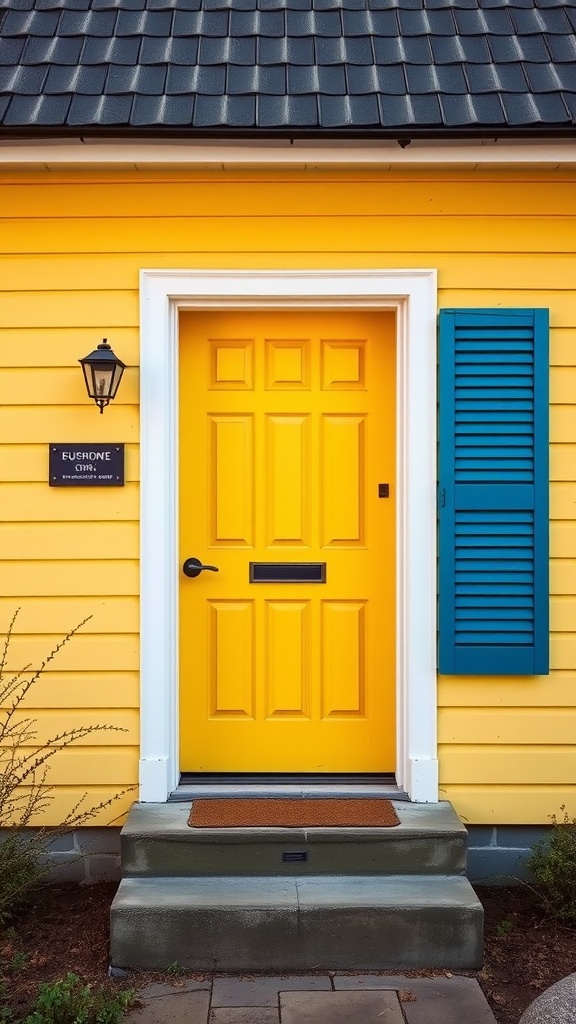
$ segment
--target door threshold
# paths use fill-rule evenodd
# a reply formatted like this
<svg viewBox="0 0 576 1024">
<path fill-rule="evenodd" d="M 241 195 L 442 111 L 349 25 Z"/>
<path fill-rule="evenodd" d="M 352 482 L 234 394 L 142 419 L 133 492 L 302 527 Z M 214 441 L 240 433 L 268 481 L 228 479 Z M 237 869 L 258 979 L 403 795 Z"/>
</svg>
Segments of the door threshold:
<svg viewBox="0 0 576 1024">
<path fill-rule="evenodd" d="M 168 798 L 168 802 L 181 802 L 193 799 L 234 797 L 287 798 L 293 797 L 328 798 L 358 798 L 375 797 L 407 801 L 409 796 L 397 785 L 393 775 L 343 774 L 242 774 L 227 773 L 207 774 L 186 773 L 181 776 L 180 783 Z"/>
</svg>

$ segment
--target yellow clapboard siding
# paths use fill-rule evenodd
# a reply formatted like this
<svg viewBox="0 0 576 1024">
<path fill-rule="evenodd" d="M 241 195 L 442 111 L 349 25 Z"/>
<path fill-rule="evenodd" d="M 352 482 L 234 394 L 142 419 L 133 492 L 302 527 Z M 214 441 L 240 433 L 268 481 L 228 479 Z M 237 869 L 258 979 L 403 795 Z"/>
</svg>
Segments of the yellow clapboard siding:
<svg viewBox="0 0 576 1024">
<path fill-rule="evenodd" d="M 576 410 L 573 404 L 568 405 L 552 405 L 550 411 L 550 440 L 552 444 L 557 443 L 572 443 L 576 435 Z"/>
<path fill-rule="evenodd" d="M 565 405 L 569 405 L 573 404 L 576 394 L 576 367 L 564 367 L 552 367 L 550 371 L 550 400 L 552 404 Z M 557 301 L 554 302 L 554 316 L 569 315 L 566 310 L 565 314 L 560 313 L 559 309 L 559 305 Z M 567 292 L 567 296 L 571 301 L 574 307 L 574 298 Z M 573 321 L 576 321 L 576 314 L 572 311 L 571 316 Z"/>
<path fill-rule="evenodd" d="M 562 707 L 574 707 L 575 674 L 571 672 L 556 672 L 551 676 L 529 677 L 474 677 L 440 676 L 438 686 L 438 707 L 470 707 L 472 718 L 476 713 L 476 709 L 484 707 L 503 708 L 533 707 L 537 708 Z"/>
<path fill-rule="evenodd" d="M 451 801 L 465 824 L 481 823 L 486 824 L 550 824 L 550 817 L 553 813 L 562 820 L 564 812 L 560 808 L 565 807 L 570 817 L 576 817 L 576 787 L 568 784 L 555 786 L 545 785 L 500 785 L 480 786 L 464 785 L 460 786 L 446 784 L 440 787 L 440 798 Z"/>
<path fill-rule="evenodd" d="M 551 307 L 551 324 L 563 328 L 576 328 L 576 311 L 573 292 L 567 291 L 518 290 L 507 288 L 502 301 L 498 301 L 497 306 L 519 308 L 542 307 Z M 493 290 L 468 289 L 454 290 L 441 288 L 439 294 L 439 305 L 446 307 L 468 307 L 475 308 L 495 306 Z M 551 372 L 551 390 L 557 380 L 556 371 Z M 560 403 L 562 399 L 555 397 L 552 390 L 551 401 Z M 576 222 L 573 230 L 576 237 Z"/>
<path fill-rule="evenodd" d="M 138 323 L 138 291 L 104 291 L 92 290 L 83 292 L 75 291 L 0 292 L 0 320 L 4 327 L 57 327 L 74 323 L 81 327 L 92 327 L 106 335 L 118 327 L 132 326 Z M 102 311 L 106 309 L 106 321 L 102 321 Z"/>
<path fill-rule="evenodd" d="M 575 625 L 572 622 L 572 632 L 558 632 L 551 635 L 550 642 L 550 664 L 551 670 L 576 670 L 576 634 L 573 630 Z"/>
<path fill-rule="evenodd" d="M 565 559 L 576 558 L 576 522 L 572 520 L 568 521 L 556 521 L 550 524 L 550 550 L 552 558 Z"/>
<path fill-rule="evenodd" d="M 497 182 L 532 183 L 573 181 L 574 168 L 557 165 L 553 168 L 533 165 L 520 165 L 506 166 L 483 163 L 471 168 L 451 164 L 435 165 L 425 169 L 387 164 L 384 171 L 370 167 L 330 167 L 308 164 L 304 173 L 300 168 L 284 165 L 280 167 L 249 167 L 237 165 L 231 167 L 228 162 L 218 169 L 202 167 L 167 167 L 163 164 L 113 167 L 97 164 L 91 167 L 61 167 L 57 171 L 36 166 L 1 167 L 0 184 L 35 185 L 42 181 L 49 183 L 86 184 L 156 183 L 161 184 L 183 182 L 189 184 L 218 181 L 239 184 L 272 181 L 310 181 L 310 183 L 327 181 L 354 182 L 377 181 L 418 181 L 461 182 L 490 183 Z"/>
<path fill-rule="evenodd" d="M 185 269 L 221 266 L 223 259 L 230 268 L 249 269 L 255 263 L 251 253 L 222 252 L 208 257 L 194 252 L 161 252 L 114 254 L 47 254 L 40 256 L 0 256 L 0 291 L 27 291 L 31 281 L 42 291 L 53 289 L 60 292 L 63 280 L 71 290 L 89 290 L 97 280 L 100 290 L 109 291 L 122 288 L 132 291 L 137 288 L 140 267 Z M 389 251 L 377 255 L 378 266 L 390 268 L 412 266 L 437 266 L 441 287 L 499 289 L 503 282 L 511 289 L 570 289 L 573 284 L 572 253 L 548 254 L 545 261 L 536 253 L 516 253 L 513 257 L 491 253 L 471 253 L 465 261 L 459 254 L 420 251 L 397 254 Z M 24 366 L 62 365 L 74 363 L 80 349 L 89 350 L 95 340 L 94 328 L 79 327 L 76 331 L 45 329 L 46 342 L 37 342 L 41 329 L 18 328 L 18 345 L 3 346 L 0 329 L 0 365 Z M 121 354 L 125 362 L 135 366 L 138 359 L 137 337 L 133 329 L 115 326 L 111 343 Z M 267 253 L 266 261 L 270 268 L 301 268 L 304 256 L 300 252 L 288 254 Z M 307 264 L 312 267 L 334 267 L 342 263 L 342 257 L 332 252 L 317 252 L 305 256 Z M 347 266 L 354 268 L 373 266 L 375 256 L 352 252 L 346 255 Z M 567 365 L 573 365 L 576 355 L 572 349 L 566 351 Z M 556 359 L 553 332 L 552 363 L 560 361 Z"/>
<path fill-rule="evenodd" d="M 3 482 L 0 542 L 2 593 L 21 596 L 30 632 L 43 643 L 66 626 L 61 612 L 106 607 L 98 622 L 105 643 L 137 629 L 138 555 L 137 443 L 138 409 L 135 370 L 123 381 L 117 402 L 101 418 L 83 391 L 77 363 L 105 334 L 130 368 L 138 364 L 138 277 L 140 268 L 288 268 L 437 267 L 441 305 L 548 306 L 551 310 L 551 437 L 551 512 L 553 664 L 567 666 L 546 677 L 521 679 L 441 678 L 440 704 L 460 721 L 469 747 L 467 784 L 447 785 L 445 791 L 468 821 L 542 823 L 568 799 L 576 815 L 575 788 L 533 784 L 533 761 L 521 775 L 503 744 L 530 751 L 543 773 L 535 782 L 567 776 L 564 744 L 573 743 L 572 709 L 576 707 L 576 654 L 572 637 L 576 615 L 576 413 L 575 406 L 576 330 L 574 292 L 576 175 L 575 171 L 437 169 L 429 171 L 229 171 L 84 171 L 0 173 L 0 215 L 7 214 L 0 267 L 0 364 L 16 371 L 3 377 L 0 410 L 0 478 Z M 43 476 L 42 453 L 48 442 L 70 439 L 131 442 L 128 486 L 118 495 L 93 491 L 88 500 L 69 489 L 54 497 Z M 97 716 L 138 704 L 137 670 L 65 671 L 58 664 L 29 699 L 44 707 L 64 707 L 75 721 L 89 708 L 92 689 Z M 441 771 L 453 772 L 461 745 L 450 738 L 441 752 Z M 22 371 L 52 366 L 58 405 L 46 405 L 46 374 Z M 81 790 L 58 788 L 55 818 L 61 810 Z M 95 620 L 78 640 L 99 641 Z M 491 727 L 514 736 L 490 740 Z M 109 746 L 93 751 L 104 763 Z M 11 611 L 10 598 L 4 597 L 0 611 Z M 67 404 L 71 386 L 79 404 Z"/>
<path fill-rule="evenodd" d="M 572 366 L 576 365 L 576 331 L 572 328 L 560 328 L 552 327 L 550 334 L 550 364 L 553 366 Z"/>
<path fill-rule="evenodd" d="M 571 595 L 576 594 L 576 560 L 561 559 L 555 559 L 550 564 L 550 594 Z"/>
<path fill-rule="evenodd" d="M 518 217 L 502 216 L 495 222 L 490 218 L 471 216 L 449 216 L 423 219 L 408 216 L 346 216 L 345 227 L 335 213 L 327 217 L 287 215 L 258 218 L 205 216 L 184 218 L 155 218 L 153 236 L 162 240 L 161 251 L 188 251 L 192 237 L 196 252 L 246 251 L 247 245 L 252 252 L 320 250 L 379 252 L 435 251 L 446 252 L 489 252 L 493 251 L 559 253 L 573 251 L 576 222 L 570 217 Z M 39 220 L 0 220 L 0 231 L 4 253 L 73 252 L 107 252 L 112 247 L 118 252 L 150 251 L 151 229 L 145 219 L 111 218 L 61 220 L 54 216 Z"/>
<path fill-rule="evenodd" d="M 67 523 L 58 522 L 44 523 L 28 522 L 0 523 L 0 560 L 41 560 L 48 556 L 53 560 L 65 560 L 86 559 L 87 555 L 96 554 L 100 560 L 137 559 L 139 555 L 139 524 L 134 521 L 112 522 L 93 522 Z"/>
<path fill-rule="evenodd" d="M 52 744 L 56 739 L 77 729 L 91 729 L 86 735 L 73 742 L 75 747 L 94 747 L 103 748 L 139 744 L 139 716 L 137 710 L 111 708 L 106 710 L 98 709 L 35 709 L 33 713 L 16 712 L 13 721 L 18 725 L 29 719 L 31 724 L 27 728 L 33 735 L 25 744 L 30 746 Z"/>
<path fill-rule="evenodd" d="M 82 327 L 72 328 L 34 328 L 20 327 L 6 328 L 0 327 L 0 366 L 22 368 L 77 366 L 79 359 L 94 349 L 102 339 L 102 330 Z M 137 366 L 139 361 L 139 341 L 137 328 L 115 328 L 109 335 L 108 340 L 115 352 L 128 366 Z M 71 261 L 64 278 L 69 281 L 69 288 L 78 287 L 79 259 Z M 22 260 L 18 273 L 14 275 L 14 284 L 22 290 L 29 271 L 28 260 Z M 88 287 L 98 274 L 96 268 L 92 267 L 84 282 L 84 288 Z M 39 262 L 47 269 L 52 266 L 53 258 L 45 255 Z M 0 260 L 0 276 L 9 264 Z M 59 286 L 64 279 L 58 270 Z M 12 269 L 17 261 L 11 260 Z M 34 275 L 34 281 L 39 279 Z"/>
<path fill-rule="evenodd" d="M 570 634 L 574 627 L 576 611 L 576 598 L 569 596 L 555 596 L 550 599 L 550 627 L 552 633 L 559 633 Z"/>
<path fill-rule="evenodd" d="M 550 479 L 556 481 L 574 481 L 576 478 L 576 444 L 558 444 L 550 446 Z M 574 395 L 576 398 L 576 389 Z"/>
<path fill-rule="evenodd" d="M 65 596 L 76 595 L 80 596 L 97 595 L 105 596 L 124 595 L 139 595 L 139 567 L 137 562 L 130 560 L 121 561 L 117 560 L 101 561 L 96 557 L 93 561 L 36 561 L 0 562 L 0 576 L 2 580 L 3 592 L 20 596 Z"/>
<path fill-rule="evenodd" d="M 133 634 L 83 635 L 80 629 L 57 653 L 54 659 L 47 664 L 44 671 L 71 671 L 78 672 L 84 669 L 98 671 L 123 671 L 136 670 L 139 664 L 138 651 L 138 637 Z M 6 664 L 8 671 L 13 671 L 29 664 L 33 670 L 39 667 L 62 640 L 62 635 L 52 636 L 48 634 L 40 637 L 15 635 L 11 639 Z"/>
<path fill-rule="evenodd" d="M 35 407 L 13 406 L 0 406 L 0 437 L 14 443 L 35 443 L 64 442 L 69 435 L 72 427 L 75 436 L 85 443 L 91 440 L 104 443 L 138 441 L 139 418 L 136 406 L 110 405 L 101 418 L 95 405 L 86 394 L 84 403 L 76 407 L 40 406 Z"/>
<path fill-rule="evenodd" d="M 567 779 L 576 779 L 576 746 L 512 746 L 504 748 L 486 745 L 478 746 L 442 746 L 439 751 L 440 771 L 440 785 L 451 784 L 499 784 L 503 778 L 510 784 L 563 785 Z"/>
<path fill-rule="evenodd" d="M 46 784 L 54 786 L 66 785 L 71 778 L 80 786 L 124 786 L 136 783 L 138 779 L 138 747 L 111 748 L 104 750 L 76 749 L 73 745 L 58 752 L 46 762 L 47 773 Z M 34 748 L 21 748 L 27 753 L 33 754 Z"/>
<path fill-rule="evenodd" d="M 131 779 L 124 784 L 109 786 L 61 786 L 54 789 L 50 795 L 50 802 L 48 808 L 40 814 L 33 816 L 29 824 L 33 826 L 59 825 L 76 807 L 78 802 L 82 801 L 80 810 L 86 813 L 86 826 L 121 826 L 130 807 L 137 798 L 137 788 Z M 101 810 L 94 814 L 87 813 L 103 803 L 111 802 Z"/>
<path fill-rule="evenodd" d="M 287 179 L 285 172 L 270 180 L 230 180 L 222 174 L 218 181 L 193 181 L 194 187 L 186 182 L 172 180 L 170 187 L 159 192 L 156 184 L 148 182 L 45 184 L 45 197 L 30 185 L 6 185 L 2 191 L 1 215 L 16 217 L 20 210 L 25 219 L 43 216 L 47 208 L 62 211 L 63 217 L 176 217 L 203 216 L 206 211 L 217 210 L 221 216 L 234 217 L 240 208 L 245 216 L 259 217 L 280 214 L 287 208 L 300 215 L 330 215 L 341 201 L 343 185 L 357 182 L 355 172 L 331 181 L 326 175 L 316 175 L 308 182 Z M 391 175 L 384 182 L 364 180 L 361 188 L 351 189 L 346 204 L 347 213 L 357 215 L 410 214 L 414 216 L 437 216 L 446 213 L 465 215 L 470 212 L 469 181 L 420 181 L 416 190 L 412 177 Z M 534 211 L 534 192 L 532 184 L 498 180 L 484 183 L 473 208 L 477 215 L 531 215 Z M 541 214 L 576 215 L 576 203 L 572 183 L 554 181 L 553 188 L 543 191 L 538 210 Z"/>
<path fill-rule="evenodd" d="M 137 520 L 139 515 L 139 489 L 137 484 L 129 483 L 122 487 L 51 487 L 47 484 L 17 482 L 0 484 L 0 506 L 4 520 L 15 522 L 44 521 L 115 520 Z M 93 551 L 94 556 L 98 557 L 98 551 Z M 46 552 L 45 557 L 50 557 L 50 553 Z"/>
<path fill-rule="evenodd" d="M 550 487 L 550 518 L 562 520 L 573 519 L 576 511 L 576 482 L 553 482 Z"/>
<path fill-rule="evenodd" d="M 5 444 L 0 446 L 0 479 L 6 482 L 45 482 L 48 477 L 48 445 L 11 445 Z M 139 482 L 139 448 L 135 445 L 128 445 L 125 449 L 125 476 L 126 482 Z M 22 401 L 25 401 L 25 393 L 21 392 Z M 3 376 L 0 372 L 0 382 Z"/>
<path fill-rule="evenodd" d="M 511 709 L 497 708 L 477 708 L 473 710 L 454 707 L 440 709 L 438 723 L 440 744 L 573 744 L 576 736 L 576 708 L 515 708 Z"/>
<path fill-rule="evenodd" d="M 48 405 L 52 406 L 79 405 L 88 398 L 81 368 L 76 365 L 69 367 L 27 369 L 13 368 L 0 369 L 0 402 L 4 405 Z M 127 367 L 123 377 L 121 387 L 115 400 L 115 405 L 136 405 L 138 401 L 138 370 Z M 30 303 L 29 296 L 26 301 Z"/>
<path fill-rule="evenodd" d="M 82 628 L 82 632 L 99 634 L 112 633 L 137 634 L 139 626 L 139 603 L 136 597 L 115 597 L 106 598 L 72 598 L 68 597 L 52 598 L 27 598 L 21 601 L 4 597 L 0 598 L 0 632 L 5 632 L 16 607 L 20 608 L 13 628 L 15 635 L 65 634 L 90 615 L 90 619 Z"/>
<path fill-rule="evenodd" d="M 29 689 L 22 706 L 28 709 L 53 708 L 99 708 L 107 710 L 111 708 L 139 708 L 139 672 L 94 672 L 90 670 L 78 673 L 69 672 L 63 673 L 58 670 L 45 674 Z"/>
</svg>

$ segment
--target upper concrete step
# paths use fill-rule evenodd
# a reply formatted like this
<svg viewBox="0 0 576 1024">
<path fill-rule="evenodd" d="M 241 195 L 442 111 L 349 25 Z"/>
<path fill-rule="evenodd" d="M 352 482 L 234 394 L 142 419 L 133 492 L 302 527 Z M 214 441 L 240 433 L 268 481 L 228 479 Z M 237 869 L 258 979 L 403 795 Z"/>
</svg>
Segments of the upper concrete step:
<svg viewBox="0 0 576 1024">
<path fill-rule="evenodd" d="M 122 867 L 124 876 L 178 877 L 208 875 L 243 875 L 398 874 L 464 874 L 466 861 L 466 830 L 449 803 L 418 804 L 400 801 L 393 802 L 401 824 L 390 828 L 264 828 L 196 829 L 187 825 L 191 804 L 134 804 L 121 833 Z"/>
<path fill-rule="evenodd" d="M 298 878 L 276 877 L 131 878 L 123 879 L 111 909 L 111 958 L 113 966 L 164 970 L 175 962 L 189 970 L 262 970 L 279 972 L 317 968 L 344 969 L 475 968 L 481 966 L 483 910 L 466 878 L 456 876 L 329 876 Z"/>
</svg>

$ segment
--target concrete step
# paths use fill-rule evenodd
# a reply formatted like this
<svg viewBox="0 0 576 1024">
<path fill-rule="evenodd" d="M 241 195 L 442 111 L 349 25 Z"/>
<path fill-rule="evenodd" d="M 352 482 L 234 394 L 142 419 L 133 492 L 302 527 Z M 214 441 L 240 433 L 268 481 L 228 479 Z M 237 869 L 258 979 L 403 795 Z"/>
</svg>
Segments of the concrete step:
<svg viewBox="0 0 576 1024">
<path fill-rule="evenodd" d="M 327 874 L 463 874 L 466 866 L 467 831 L 449 803 L 417 804 L 400 801 L 394 803 L 401 825 L 389 828 L 283 828 L 192 829 L 187 825 L 191 804 L 134 804 L 121 834 L 123 876 L 175 877 L 212 875 L 274 875 L 299 876 Z"/>
<path fill-rule="evenodd" d="M 421 876 L 327 875 L 301 878 L 269 877 L 124 878 L 111 909 L 111 962 L 113 966 L 162 970 L 175 963 L 188 970 L 257 971 L 296 971 L 317 968 L 354 970 L 434 968 L 471 969 L 481 967 L 483 910 L 465 877 Z"/>
</svg>

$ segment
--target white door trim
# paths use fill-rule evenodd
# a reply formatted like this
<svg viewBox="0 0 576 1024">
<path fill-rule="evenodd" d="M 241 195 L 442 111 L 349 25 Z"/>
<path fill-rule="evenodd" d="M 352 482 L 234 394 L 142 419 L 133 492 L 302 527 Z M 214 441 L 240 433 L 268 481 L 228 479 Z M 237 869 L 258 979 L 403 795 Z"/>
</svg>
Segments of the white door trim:
<svg viewBox="0 0 576 1024">
<path fill-rule="evenodd" d="M 427 269 L 330 271 L 193 271 L 145 270 L 141 272 L 141 717 L 140 800 L 163 803 L 178 784 L 178 593 L 179 577 L 178 510 L 178 313 L 180 309 L 343 308 L 394 309 L 397 316 L 397 493 L 397 782 L 414 801 L 435 802 L 438 798 L 436 724 L 436 271 Z"/>
</svg>

